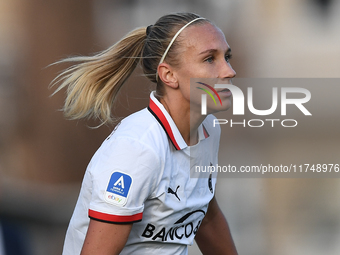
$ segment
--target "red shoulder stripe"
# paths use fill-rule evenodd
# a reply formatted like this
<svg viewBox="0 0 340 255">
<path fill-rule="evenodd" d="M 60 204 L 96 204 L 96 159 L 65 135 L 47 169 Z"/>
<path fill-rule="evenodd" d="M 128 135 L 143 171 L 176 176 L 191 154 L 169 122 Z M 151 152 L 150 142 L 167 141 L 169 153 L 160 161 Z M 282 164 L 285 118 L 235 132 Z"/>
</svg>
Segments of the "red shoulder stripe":
<svg viewBox="0 0 340 255">
<path fill-rule="evenodd" d="M 140 213 L 128 216 L 113 215 L 99 212 L 89 209 L 89 211 L 88 213 L 90 218 L 101 221 L 109 222 L 114 223 L 130 223 L 140 221 L 142 220 L 142 216 L 143 214 L 142 212 Z"/>
</svg>

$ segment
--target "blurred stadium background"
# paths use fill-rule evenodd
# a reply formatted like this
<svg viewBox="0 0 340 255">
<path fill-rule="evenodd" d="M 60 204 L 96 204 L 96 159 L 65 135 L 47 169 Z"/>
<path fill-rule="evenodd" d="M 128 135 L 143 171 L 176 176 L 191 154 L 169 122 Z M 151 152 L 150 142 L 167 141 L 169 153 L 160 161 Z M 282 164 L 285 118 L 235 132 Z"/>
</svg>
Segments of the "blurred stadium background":
<svg viewBox="0 0 340 255">
<path fill-rule="evenodd" d="M 100 51 L 111 45 L 134 27 L 151 25 L 163 14 L 186 11 L 195 12 L 215 22 L 224 32 L 233 52 L 232 64 L 239 78 L 340 78 L 340 0 L 190 0 L 186 1 L 178 0 L 110 0 L 52 0 L 46 1 L 0 0 L 0 255 L 54 255 L 61 254 L 65 232 L 72 213 L 86 166 L 94 152 L 112 129 L 105 126 L 94 130 L 87 127 L 97 123 L 65 120 L 59 110 L 63 101 L 63 93 L 50 98 L 49 82 L 66 66 L 54 66 L 46 68 L 49 64 L 67 56 L 89 54 Z M 218 179 L 217 197 L 231 227 L 239 254 L 263 255 L 306 254 L 340 254 L 340 204 L 338 200 L 340 193 L 340 183 L 338 179 Z M 126 85 L 115 110 L 117 116 L 123 117 L 147 105 L 149 91 L 154 87 L 146 79 L 140 78 L 140 71 L 136 70 L 135 74 Z M 200 254 L 195 245 L 189 249 L 191 255 Z M 333 152 L 339 154 L 339 143 Z M 327 146 L 326 140 L 318 146 Z M 281 146 L 281 152 L 290 149 Z M 238 141 L 237 132 L 233 140 Z"/>
</svg>

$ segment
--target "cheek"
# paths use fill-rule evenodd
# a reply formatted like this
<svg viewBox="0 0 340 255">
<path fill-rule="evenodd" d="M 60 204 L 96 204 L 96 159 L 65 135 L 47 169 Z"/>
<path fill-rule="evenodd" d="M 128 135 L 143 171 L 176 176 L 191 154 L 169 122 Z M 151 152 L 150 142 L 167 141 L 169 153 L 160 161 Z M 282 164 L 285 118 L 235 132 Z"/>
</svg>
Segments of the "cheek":
<svg viewBox="0 0 340 255">
<path fill-rule="evenodd" d="M 211 97 L 208 95 L 206 98 L 206 104 L 207 114 L 213 114 L 221 111 L 225 111 L 229 109 L 231 105 L 231 98 L 226 98 L 222 99 L 222 106 L 219 101 L 215 104 Z M 202 99 L 201 95 L 205 92 L 201 93 L 199 89 L 191 89 L 190 100 L 190 105 L 191 111 L 197 112 L 201 113 L 202 109 Z"/>
<path fill-rule="evenodd" d="M 191 83 L 193 84 L 190 84 L 190 102 L 192 107 L 201 107 L 202 94 L 204 94 L 205 93 L 201 90 L 196 88 L 196 87 L 195 83 Z"/>
<path fill-rule="evenodd" d="M 197 64 L 192 61 L 188 61 L 186 65 L 181 64 L 177 71 L 177 78 L 182 95 L 186 100 L 191 102 L 191 106 L 196 106 L 201 105 L 201 95 L 206 93 L 201 90 L 195 88 L 198 86 L 195 82 L 191 82 L 193 78 L 207 78 L 211 79 L 213 77 L 212 70 L 211 66 L 202 64 L 202 63 Z M 211 103 L 214 104 L 214 102 Z"/>
<path fill-rule="evenodd" d="M 184 98 L 189 101 L 190 99 L 190 95 L 191 91 L 190 86 L 190 78 L 192 78 L 192 74 L 188 68 L 181 68 L 181 70 L 177 72 L 177 78 L 179 86 L 179 88 Z"/>
<path fill-rule="evenodd" d="M 190 77 L 189 80 L 183 81 L 181 83 L 179 89 L 180 87 L 181 93 L 183 97 L 186 101 L 191 101 L 192 91 L 190 87 Z"/>
</svg>

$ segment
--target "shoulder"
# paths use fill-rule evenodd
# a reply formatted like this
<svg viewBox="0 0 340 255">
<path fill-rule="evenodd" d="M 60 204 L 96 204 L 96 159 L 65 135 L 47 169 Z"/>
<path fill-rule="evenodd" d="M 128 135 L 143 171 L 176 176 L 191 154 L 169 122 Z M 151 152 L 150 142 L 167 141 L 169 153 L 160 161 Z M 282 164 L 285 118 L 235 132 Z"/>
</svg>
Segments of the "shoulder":
<svg viewBox="0 0 340 255">
<path fill-rule="evenodd" d="M 165 157 L 164 155 L 168 145 L 167 138 L 163 133 L 160 126 L 152 115 L 148 112 L 147 108 L 142 110 L 131 115 L 121 121 L 107 139 L 102 144 L 93 157 L 91 161 L 91 168 L 97 172 L 102 172 L 106 170 L 111 171 L 113 167 L 117 169 L 124 169 L 129 172 L 137 168 L 139 169 L 144 168 L 144 170 L 149 169 L 150 171 L 154 170 L 162 165 Z"/>
<path fill-rule="evenodd" d="M 126 188 L 127 192 L 129 189 L 133 197 L 138 196 L 137 194 L 143 190 L 143 199 L 149 196 L 156 187 L 163 173 L 165 157 L 162 155 L 162 151 L 155 147 L 161 147 L 162 142 L 162 138 L 158 133 L 157 128 L 153 120 L 153 116 L 142 110 L 122 120 L 121 123 L 103 143 L 93 156 L 87 170 L 92 186 L 92 190 L 96 190 L 98 201 L 103 198 L 101 194 L 111 186 L 118 186 L 122 177 L 125 183 L 131 184 L 131 188 Z M 122 201 L 126 201 L 127 194 Z M 142 203 L 139 200 L 139 207 Z M 116 203 L 109 200 L 112 203 Z"/>
<path fill-rule="evenodd" d="M 148 109 L 144 109 L 127 117 L 120 122 L 115 129 L 108 138 L 104 141 L 103 145 L 116 146 L 117 141 L 125 141 L 128 146 L 131 142 L 134 146 L 138 144 L 139 147 L 143 147 L 152 151 L 158 154 L 168 147 L 169 145 L 167 137 L 162 127 Z"/>
</svg>

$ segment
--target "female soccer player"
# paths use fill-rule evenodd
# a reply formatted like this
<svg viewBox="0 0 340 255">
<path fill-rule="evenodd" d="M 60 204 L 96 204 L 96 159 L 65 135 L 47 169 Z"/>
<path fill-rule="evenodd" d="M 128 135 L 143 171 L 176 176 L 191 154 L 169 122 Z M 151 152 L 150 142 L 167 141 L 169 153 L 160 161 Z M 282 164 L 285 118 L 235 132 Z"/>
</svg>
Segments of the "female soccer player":
<svg viewBox="0 0 340 255">
<path fill-rule="evenodd" d="M 146 76 L 153 82 L 157 84 L 156 91 L 151 93 L 149 107 L 126 117 L 103 143 L 91 160 L 86 171 L 78 200 L 68 228 L 64 245 L 63 255 L 114 254 L 188 254 L 188 246 L 195 240 L 203 254 L 237 254 L 227 223 L 214 197 L 216 178 L 190 178 L 190 164 L 199 165 L 216 165 L 220 130 L 212 126 L 214 117 L 202 115 L 199 100 L 190 99 L 190 78 L 213 78 L 227 83 L 236 75 L 230 64 L 230 49 L 221 30 L 208 20 L 192 13 L 180 13 L 162 16 L 154 25 L 135 29 L 113 46 L 99 54 L 91 57 L 76 57 L 60 61 L 74 61 L 78 63 L 65 71 L 56 79 L 61 83 L 57 90 L 67 87 L 67 95 L 64 107 L 65 116 L 75 119 L 92 117 L 100 119 L 104 123 L 112 123 L 111 107 L 121 87 L 136 67 L 140 63 Z M 218 91 L 222 104 L 219 108 L 208 102 L 208 114 L 214 112 L 227 109 L 230 104 L 230 92 Z"/>
</svg>

